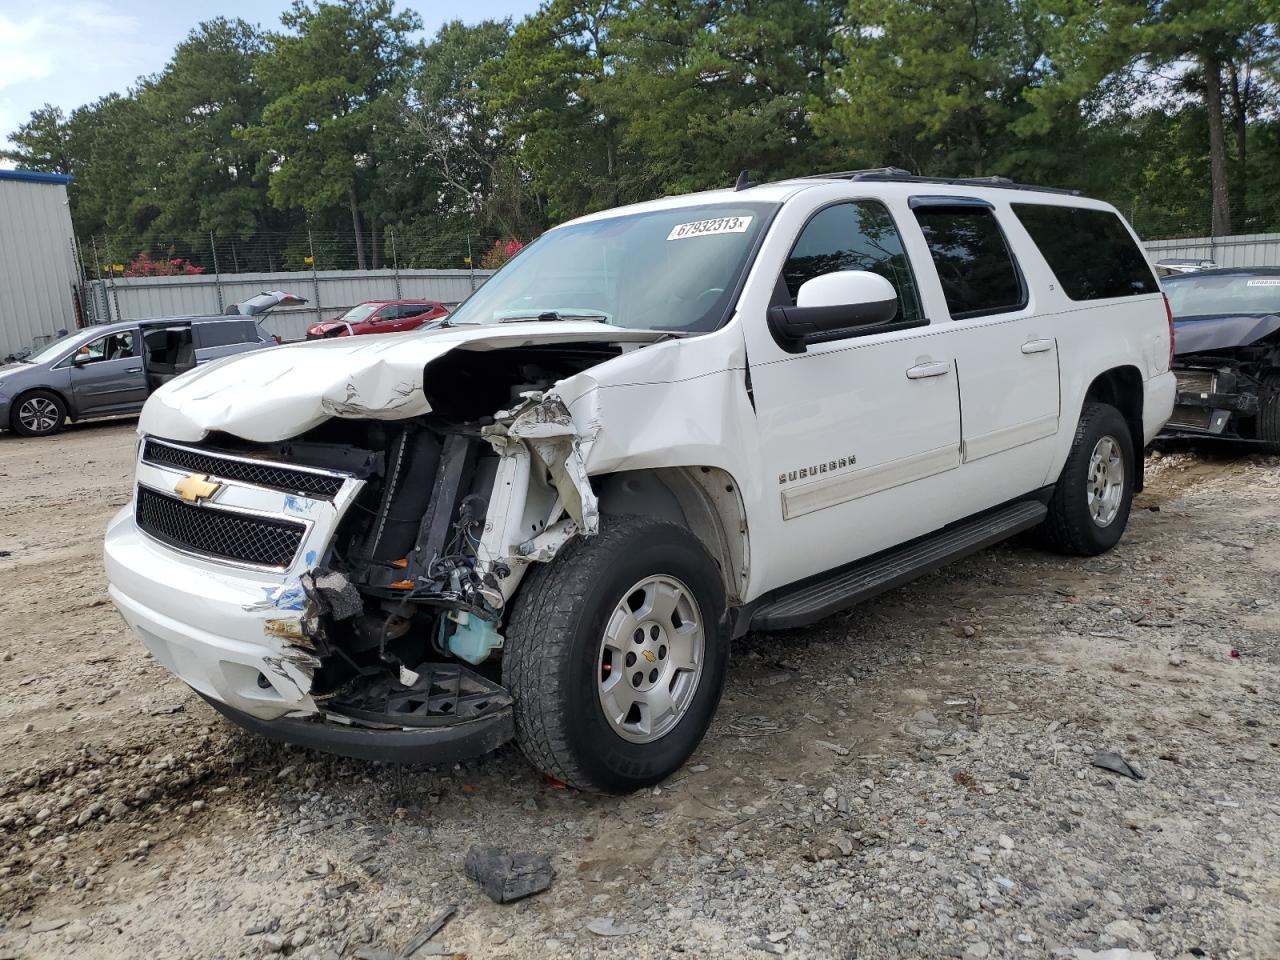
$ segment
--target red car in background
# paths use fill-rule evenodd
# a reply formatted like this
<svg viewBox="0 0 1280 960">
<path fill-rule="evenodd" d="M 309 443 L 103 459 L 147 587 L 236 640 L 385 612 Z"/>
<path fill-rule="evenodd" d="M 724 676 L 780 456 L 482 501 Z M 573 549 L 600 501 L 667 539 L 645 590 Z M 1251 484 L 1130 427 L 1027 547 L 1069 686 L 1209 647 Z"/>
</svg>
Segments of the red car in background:
<svg viewBox="0 0 1280 960">
<path fill-rule="evenodd" d="M 445 305 L 437 301 L 419 300 L 376 300 L 365 302 L 353 307 L 335 320 L 318 322 L 307 328 L 306 335 L 308 340 L 343 336 L 400 332 L 412 330 L 428 322 L 446 317 L 450 311 Z"/>
</svg>

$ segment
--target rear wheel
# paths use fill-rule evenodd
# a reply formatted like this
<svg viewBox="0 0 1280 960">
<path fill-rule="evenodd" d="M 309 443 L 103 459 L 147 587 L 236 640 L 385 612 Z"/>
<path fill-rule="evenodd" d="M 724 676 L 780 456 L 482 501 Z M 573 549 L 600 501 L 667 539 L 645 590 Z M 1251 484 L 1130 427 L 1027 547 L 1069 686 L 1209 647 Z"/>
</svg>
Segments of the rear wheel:
<svg viewBox="0 0 1280 960">
<path fill-rule="evenodd" d="M 1054 490 L 1042 531 L 1049 545 L 1062 552 L 1092 557 L 1111 549 L 1123 534 L 1130 512 L 1135 472 L 1135 455 L 1128 425 L 1118 409 L 1106 404 L 1089 402 L 1084 405 L 1069 455 Z"/>
<path fill-rule="evenodd" d="M 699 541 L 689 531 L 668 522 L 641 517 L 606 517 L 600 534 L 571 542 L 552 563 L 531 568 L 517 595 L 507 629 L 502 678 L 514 696 L 517 740 L 529 760 L 544 772 L 574 786 L 603 792 L 624 793 L 658 782 L 680 767 L 701 741 L 718 704 L 727 669 L 728 647 L 724 594 L 718 570 Z"/>
<path fill-rule="evenodd" d="M 1272 372 L 1262 378 L 1262 398 L 1256 422 L 1256 435 L 1269 453 L 1280 453 L 1280 372 Z"/>
<path fill-rule="evenodd" d="M 10 417 L 10 426 L 18 434 L 29 437 L 43 436 L 55 433 L 63 427 L 66 417 L 65 404 L 58 395 L 50 391 L 36 390 L 22 395 L 14 403 Z"/>
</svg>

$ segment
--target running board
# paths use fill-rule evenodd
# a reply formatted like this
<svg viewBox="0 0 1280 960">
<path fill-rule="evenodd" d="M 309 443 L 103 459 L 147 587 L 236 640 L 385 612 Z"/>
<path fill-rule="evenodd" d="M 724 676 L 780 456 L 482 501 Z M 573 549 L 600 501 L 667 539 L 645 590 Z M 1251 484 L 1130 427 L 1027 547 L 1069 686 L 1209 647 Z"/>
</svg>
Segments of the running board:
<svg viewBox="0 0 1280 960">
<path fill-rule="evenodd" d="M 818 581 L 791 588 L 782 588 L 781 594 L 757 607 L 751 615 L 750 629 L 773 630 L 805 626 L 916 578 L 1039 524 L 1048 512 L 1046 506 L 1038 501 L 1020 501 L 954 525 L 926 537 L 840 569 Z"/>
</svg>

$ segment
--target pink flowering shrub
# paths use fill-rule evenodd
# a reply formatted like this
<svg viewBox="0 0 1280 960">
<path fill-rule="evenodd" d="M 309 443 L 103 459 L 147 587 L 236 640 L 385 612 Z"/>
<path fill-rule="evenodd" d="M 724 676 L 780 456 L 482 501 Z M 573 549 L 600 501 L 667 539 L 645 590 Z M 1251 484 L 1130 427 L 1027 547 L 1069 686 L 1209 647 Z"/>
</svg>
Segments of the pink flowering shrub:
<svg viewBox="0 0 1280 960">
<path fill-rule="evenodd" d="M 123 276 L 146 277 L 188 275 L 197 275 L 205 273 L 205 267 L 196 265 L 177 257 L 169 259 L 153 259 L 146 253 L 140 253 L 126 265 Z"/>
<path fill-rule="evenodd" d="M 496 269 L 504 264 L 523 249 L 523 243 L 515 239 L 508 240 L 497 240 L 492 247 L 481 258 L 480 265 L 482 269 L 490 270 Z"/>
</svg>

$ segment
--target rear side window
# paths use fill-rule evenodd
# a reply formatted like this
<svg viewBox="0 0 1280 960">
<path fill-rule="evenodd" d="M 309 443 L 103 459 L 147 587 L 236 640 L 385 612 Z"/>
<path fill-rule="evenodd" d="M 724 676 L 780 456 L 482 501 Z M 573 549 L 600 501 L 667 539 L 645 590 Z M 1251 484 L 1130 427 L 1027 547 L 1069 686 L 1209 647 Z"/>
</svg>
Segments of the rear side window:
<svg viewBox="0 0 1280 960">
<path fill-rule="evenodd" d="M 790 305 L 794 305 L 800 287 L 807 281 L 823 274 L 849 270 L 860 270 L 875 273 L 889 280 L 898 294 L 899 310 L 893 322 L 918 322 L 922 315 L 915 283 L 898 231 L 887 208 L 876 202 L 849 202 L 827 207 L 815 215 L 804 228 L 784 266 L 782 279 Z"/>
<path fill-rule="evenodd" d="M 1062 289 L 1073 300 L 1082 301 L 1154 293 L 1159 289 L 1146 258 L 1116 214 L 1106 211 L 1065 206 L 1017 203 L 1011 206 L 1041 252 Z"/>
<path fill-rule="evenodd" d="M 916 208 L 916 216 L 929 248 L 940 279 L 949 311 L 954 320 L 1013 311 L 1025 306 L 1027 299 L 1020 273 L 992 209 L 971 206 L 927 205 Z"/>
<path fill-rule="evenodd" d="M 197 347 L 202 348 L 212 348 L 259 341 L 255 324 L 251 321 L 217 321 L 208 323 L 196 324 L 194 328 L 196 333 Z"/>
</svg>

